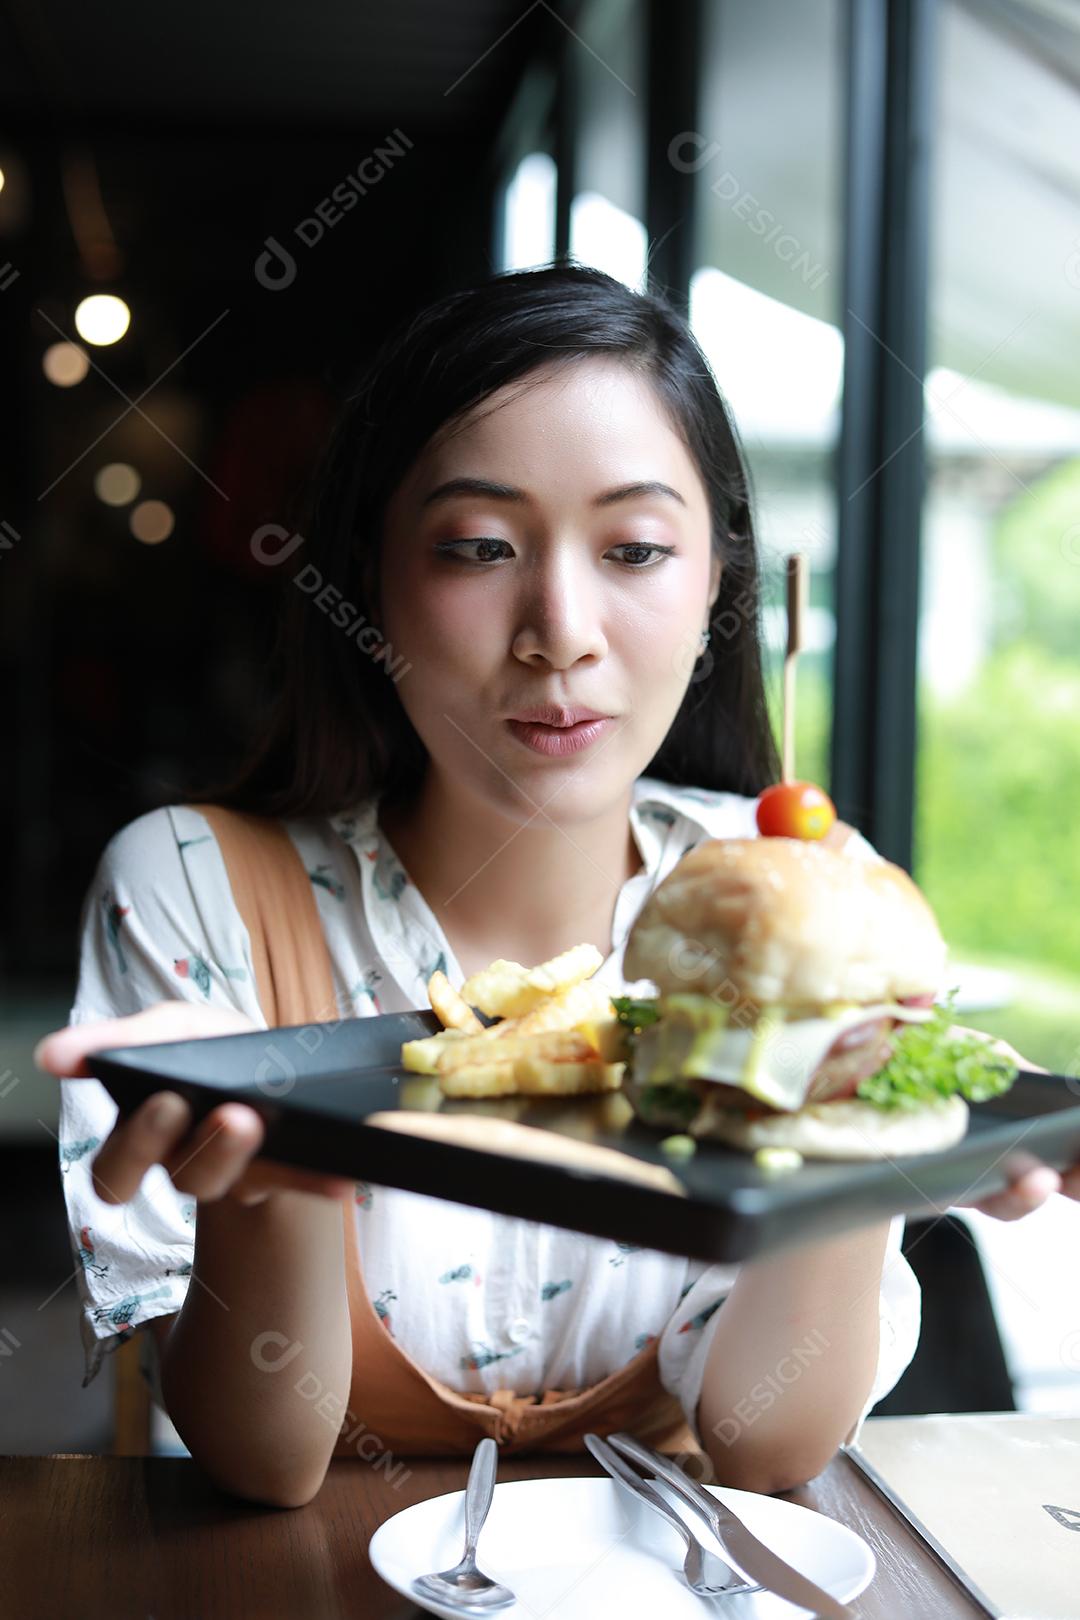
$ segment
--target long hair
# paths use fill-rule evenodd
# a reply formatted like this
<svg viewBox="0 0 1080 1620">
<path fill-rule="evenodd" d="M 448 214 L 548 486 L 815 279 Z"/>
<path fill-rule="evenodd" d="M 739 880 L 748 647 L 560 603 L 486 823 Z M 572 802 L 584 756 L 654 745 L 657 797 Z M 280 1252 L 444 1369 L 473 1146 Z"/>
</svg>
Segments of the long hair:
<svg viewBox="0 0 1080 1620">
<path fill-rule="evenodd" d="M 780 775 L 765 699 L 760 621 L 760 563 L 752 518 L 748 474 L 732 420 L 707 362 L 683 318 L 661 297 L 636 292 L 599 270 L 561 263 L 537 270 L 502 274 L 438 300 L 404 323 L 383 343 L 341 413 L 313 482 L 300 535 L 291 537 L 290 567 L 273 655 L 278 687 L 263 733 L 235 776 L 198 793 L 198 797 L 273 817 L 336 813 L 371 795 L 406 802 L 420 785 L 428 755 L 400 701 L 389 659 L 364 654 L 379 625 L 379 558 L 385 506 L 429 439 L 500 389 L 540 367 L 609 355 L 649 380 L 685 443 L 707 490 L 713 548 L 722 563 L 720 590 L 710 616 L 711 645 L 694 671 L 680 709 L 646 772 L 671 783 L 755 795 Z M 314 599 L 331 586 L 322 606 Z"/>
</svg>

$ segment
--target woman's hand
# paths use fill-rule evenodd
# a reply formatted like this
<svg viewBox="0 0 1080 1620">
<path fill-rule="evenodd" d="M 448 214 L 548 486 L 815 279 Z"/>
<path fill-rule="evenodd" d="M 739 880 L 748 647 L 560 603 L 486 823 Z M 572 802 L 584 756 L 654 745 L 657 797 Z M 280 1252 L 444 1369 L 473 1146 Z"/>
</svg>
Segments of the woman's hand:
<svg viewBox="0 0 1080 1620">
<path fill-rule="evenodd" d="M 1024 1217 L 1043 1205 L 1055 1192 L 1080 1201 L 1080 1163 L 1061 1173 L 1029 1156 L 1029 1166 L 1019 1173 L 1004 1190 L 981 1199 L 956 1205 L 961 1208 L 969 1207 L 1001 1220 L 1014 1220 Z M 980 1031 L 969 1030 L 962 1026 L 952 1026 L 957 1033 L 975 1034 L 991 1045 L 992 1049 L 1022 1069 L 1042 1073 L 1050 1072 L 1021 1056 L 1009 1043 Z"/>
<path fill-rule="evenodd" d="M 218 1105 L 192 1130 L 193 1109 L 177 1093 L 165 1090 L 151 1096 L 125 1118 L 119 1118 L 93 1161 L 93 1186 L 98 1196 L 110 1204 L 131 1200 L 152 1163 L 162 1163 L 178 1189 L 206 1202 L 226 1197 L 245 1205 L 259 1204 L 275 1192 L 292 1191 L 339 1199 L 351 1193 L 352 1181 L 300 1170 L 266 1161 L 250 1164 L 264 1140 L 265 1128 L 256 1110 L 234 1101 Z M 87 1077 L 86 1055 L 96 1050 L 247 1032 L 259 1028 L 246 1015 L 234 1010 L 176 1000 L 160 1002 L 132 1015 L 69 1026 L 46 1035 L 33 1052 L 38 1068 L 64 1078 Z"/>
</svg>

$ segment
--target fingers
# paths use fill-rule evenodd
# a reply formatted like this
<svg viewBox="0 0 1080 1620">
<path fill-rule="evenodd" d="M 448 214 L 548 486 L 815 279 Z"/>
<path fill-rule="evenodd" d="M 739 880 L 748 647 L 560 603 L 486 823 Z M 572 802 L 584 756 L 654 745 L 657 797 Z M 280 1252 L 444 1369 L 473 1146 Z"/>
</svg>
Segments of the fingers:
<svg viewBox="0 0 1080 1620">
<path fill-rule="evenodd" d="M 33 1053 L 33 1061 L 40 1070 L 62 1077 L 87 1077 L 89 1073 L 85 1063 L 85 1056 L 92 1051 L 123 1043 L 123 1027 L 130 1022 L 126 1019 L 112 1019 L 71 1026 L 50 1033 L 38 1042 Z"/>
<path fill-rule="evenodd" d="M 1080 1165 L 1076 1165 L 1065 1171 L 1062 1177 L 1061 1193 L 1074 1200 L 1080 1200 Z"/>
<path fill-rule="evenodd" d="M 997 1219 L 1010 1221 L 1022 1218 L 1042 1206 L 1052 1194 L 1062 1189 L 1062 1179 L 1056 1171 L 1046 1166 L 1041 1166 L 1023 1174 L 1006 1189 L 970 1206 Z"/>
<path fill-rule="evenodd" d="M 968 1026 L 954 1024 L 949 1026 L 948 1033 L 951 1038 L 975 1036 L 991 1051 L 1006 1061 L 1014 1064 L 1020 1069 L 1037 1073 L 1049 1073 L 1050 1071 L 1026 1059 L 1010 1044 L 1001 1038 Z"/>
<path fill-rule="evenodd" d="M 1049 1073 L 1050 1071 L 1036 1064 L 1025 1058 L 1009 1043 L 999 1038 L 994 1038 L 991 1044 L 994 1052 L 1023 1070 L 1038 1073 Z"/>
<path fill-rule="evenodd" d="M 200 1124 L 163 1162 L 178 1189 L 192 1194 L 203 1201 L 211 1201 L 223 1196 L 244 1172 L 261 1145 L 265 1133 L 263 1123 L 256 1112 L 242 1104 L 228 1103 L 213 1109 Z"/>
<path fill-rule="evenodd" d="M 94 1190 L 104 1201 L 112 1203 L 125 1202 L 134 1195 L 151 1164 L 161 1161 L 183 1136 L 190 1126 L 191 1112 L 189 1105 L 174 1092 L 161 1092 L 146 1100 L 126 1119 L 116 1125 L 94 1159 L 92 1169 Z"/>
<path fill-rule="evenodd" d="M 241 1173 L 261 1144 L 264 1132 L 262 1123 L 255 1111 L 240 1104 L 220 1104 L 191 1132 L 191 1107 L 174 1092 L 161 1092 L 148 1099 L 122 1123 L 116 1126 L 92 1162 L 93 1190 L 107 1203 L 121 1203 L 133 1198 L 152 1163 L 163 1163 L 178 1189 L 206 1199 L 218 1198 Z"/>
<path fill-rule="evenodd" d="M 995 1038 L 992 1042 L 992 1048 L 996 1053 L 1022 1070 L 1037 1073 L 1047 1074 L 1051 1072 L 1047 1069 L 1030 1061 L 1023 1056 L 1009 1043 L 999 1038 Z"/>
<path fill-rule="evenodd" d="M 204 1201 L 213 1201 L 232 1192 L 239 1202 L 254 1204 L 283 1189 L 337 1199 L 351 1195 L 352 1180 L 272 1164 L 248 1170 L 265 1137 L 264 1125 L 256 1111 L 236 1102 L 218 1106 L 192 1131 L 192 1108 L 175 1092 L 162 1091 L 150 1098 L 115 1127 L 92 1162 L 93 1189 L 107 1203 L 124 1203 L 135 1195 L 152 1164 L 162 1163 L 178 1190 Z M 248 1031 L 258 1026 L 234 1008 L 214 1008 L 176 1000 L 158 1003 L 135 1014 L 69 1026 L 45 1035 L 34 1050 L 37 1067 L 63 1078 L 89 1077 L 88 1055 L 104 1049 Z"/>
<path fill-rule="evenodd" d="M 48 1034 L 38 1042 L 33 1055 L 34 1062 L 41 1070 L 66 1078 L 89 1077 L 85 1059 L 92 1052 L 111 1048 L 250 1031 L 256 1027 L 250 1018 L 233 1008 L 202 1006 L 180 1000 L 171 1000 L 157 1003 L 134 1014 L 68 1026 Z"/>
</svg>

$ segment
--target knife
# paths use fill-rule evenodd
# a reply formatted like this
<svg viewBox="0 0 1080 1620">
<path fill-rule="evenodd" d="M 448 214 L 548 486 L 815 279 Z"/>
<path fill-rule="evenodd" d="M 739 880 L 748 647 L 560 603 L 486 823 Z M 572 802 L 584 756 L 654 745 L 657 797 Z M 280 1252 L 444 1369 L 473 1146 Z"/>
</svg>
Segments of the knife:
<svg viewBox="0 0 1080 1620">
<path fill-rule="evenodd" d="M 791 1602 L 809 1610 L 824 1620 L 851 1620 L 850 1610 L 808 1578 L 795 1569 L 756 1537 L 728 1506 L 701 1487 L 668 1458 L 624 1432 L 607 1435 L 609 1445 L 624 1456 L 649 1469 L 701 1515 L 721 1546 L 727 1550 L 746 1576 Z"/>
<path fill-rule="evenodd" d="M 644 1479 L 598 1434 L 586 1433 L 583 1438 L 586 1448 L 606 1472 L 632 1496 L 647 1503 L 676 1530 L 689 1554 L 692 1547 L 699 1561 L 693 1571 L 684 1566 L 684 1574 L 689 1581 L 703 1579 L 706 1549 L 664 1497 L 649 1481 Z M 733 1595 L 752 1589 L 742 1576 L 717 1555 L 709 1552 L 716 1574 L 724 1572 L 724 1595 Z M 712 1590 L 718 1595 L 721 1588 L 717 1587 Z"/>
</svg>

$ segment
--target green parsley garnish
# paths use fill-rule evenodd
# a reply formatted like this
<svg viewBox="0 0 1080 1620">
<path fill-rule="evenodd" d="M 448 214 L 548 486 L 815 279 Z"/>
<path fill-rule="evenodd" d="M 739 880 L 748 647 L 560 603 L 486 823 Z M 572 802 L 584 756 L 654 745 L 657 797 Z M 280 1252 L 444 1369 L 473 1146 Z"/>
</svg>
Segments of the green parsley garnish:
<svg viewBox="0 0 1080 1620">
<path fill-rule="evenodd" d="M 1009 1090 L 1019 1071 L 1016 1065 L 993 1050 L 989 1038 L 972 1033 L 952 1034 L 954 988 L 944 1002 L 935 1006 L 928 1021 L 904 1026 L 897 1037 L 890 1061 L 878 1072 L 858 1084 L 857 1096 L 884 1108 L 916 1108 L 932 1101 L 943 1101 L 958 1093 L 969 1101 L 980 1102 Z"/>
<path fill-rule="evenodd" d="M 646 1123 L 659 1124 L 667 1123 L 689 1125 L 700 1109 L 700 1099 L 690 1087 L 677 1083 L 647 1083 L 641 1088 L 638 1098 L 638 1109 L 640 1116 Z"/>
<path fill-rule="evenodd" d="M 658 1000 L 637 1000 L 628 996 L 612 997 L 612 1002 L 615 1008 L 617 1020 L 631 1029 L 640 1028 L 656 1022 L 659 1016 Z"/>
</svg>

